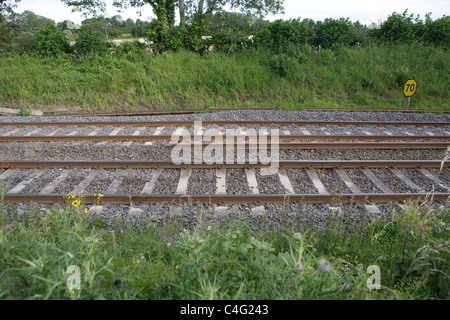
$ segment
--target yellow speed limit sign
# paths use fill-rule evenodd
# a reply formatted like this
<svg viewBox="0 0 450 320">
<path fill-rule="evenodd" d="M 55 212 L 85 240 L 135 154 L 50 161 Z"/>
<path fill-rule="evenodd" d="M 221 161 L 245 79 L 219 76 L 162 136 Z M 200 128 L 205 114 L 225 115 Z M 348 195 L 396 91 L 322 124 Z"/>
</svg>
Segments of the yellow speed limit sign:
<svg viewBox="0 0 450 320">
<path fill-rule="evenodd" d="M 416 91 L 417 86 L 417 82 L 413 79 L 408 79 L 410 80 L 407 80 L 404 86 L 403 92 L 406 97 L 410 97 L 414 95 Z"/>
</svg>

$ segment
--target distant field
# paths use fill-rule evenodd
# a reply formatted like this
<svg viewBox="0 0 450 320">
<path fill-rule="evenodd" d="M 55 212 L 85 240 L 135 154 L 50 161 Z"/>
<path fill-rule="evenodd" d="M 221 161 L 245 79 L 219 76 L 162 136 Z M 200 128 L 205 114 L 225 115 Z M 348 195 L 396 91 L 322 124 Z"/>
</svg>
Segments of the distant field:
<svg viewBox="0 0 450 320">
<path fill-rule="evenodd" d="M 312 49 L 305 53 L 302 60 L 289 59 L 280 62 L 284 73 L 282 78 L 271 56 L 261 51 L 250 50 L 230 55 L 214 52 L 204 55 L 186 52 L 171 53 L 156 55 L 147 52 L 99 57 L 77 60 L 69 56 L 46 58 L 25 55 L 0 58 L 0 107 L 29 108 L 52 110 L 63 107 L 67 109 L 76 108 L 93 111 L 249 107 L 281 107 L 288 108 L 319 107 L 406 108 L 406 100 L 402 92 L 402 84 L 413 76 L 418 84 L 417 92 L 411 99 L 411 108 L 450 109 L 449 87 L 450 55 L 443 49 L 419 45 L 404 45 L 390 46 L 372 45 L 364 47 L 342 48 L 333 51 Z"/>
</svg>

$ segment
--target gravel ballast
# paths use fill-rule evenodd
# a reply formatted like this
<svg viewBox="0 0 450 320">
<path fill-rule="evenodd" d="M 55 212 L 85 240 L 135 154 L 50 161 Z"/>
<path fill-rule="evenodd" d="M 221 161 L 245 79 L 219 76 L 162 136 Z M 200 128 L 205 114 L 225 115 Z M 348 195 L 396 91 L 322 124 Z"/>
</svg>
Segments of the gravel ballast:
<svg viewBox="0 0 450 320">
<path fill-rule="evenodd" d="M 120 221 L 141 228 L 172 219 L 189 229 L 206 219 L 222 219 L 228 223 L 240 219 L 250 222 L 257 228 L 268 223 L 274 228 L 286 222 L 294 229 L 301 224 L 310 225 L 319 229 L 331 212 L 328 205 L 303 205 L 299 204 L 275 205 L 264 205 L 264 215 L 257 217 L 251 212 L 255 205 L 228 205 L 227 214 L 222 217 L 215 215 L 214 206 L 192 204 L 183 206 L 160 205 L 106 206 L 99 215 L 111 229 Z M 425 121 L 450 122 L 450 115 L 402 113 L 375 113 L 252 111 L 235 111 L 206 114 L 120 117 L 0 117 L 0 122 L 8 122 L 10 126 L 0 128 L 0 136 L 15 129 L 14 122 L 116 121 L 154 121 L 154 126 L 141 129 L 139 125 L 124 127 L 117 135 L 151 135 L 155 133 L 159 121 L 226 120 L 250 121 L 257 120 L 287 121 L 318 120 L 341 121 Z M 166 141 L 154 142 L 150 146 L 144 142 L 109 142 L 102 145 L 97 142 L 82 141 L 76 142 L 0 143 L 1 160 L 171 160 L 171 147 Z M 444 158 L 446 150 L 280 150 L 280 160 L 386 160 L 387 165 L 391 160 L 439 160 Z M 388 126 L 384 127 L 370 126 L 308 125 L 301 127 L 294 125 L 279 127 L 271 124 L 267 129 L 279 129 L 282 136 L 287 129 L 292 134 L 305 134 L 304 128 L 314 135 L 337 134 L 365 135 L 369 133 L 375 136 L 386 135 L 388 130 L 393 135 L 417 134 L 424 135 L 449 135 L 450 125 L 439 127 Z M 124 178 L 120 176 L 120 169 L 102 170 L 86 189 L 88 193 L 104 193 L 114 180 L 123 179 L 117 193 L 138 194 L 152 177 L 151 170 L 132 169 Z M 187 194 L 215 194 L 216 188 L 215 169 L 194 169 L 188 183 Z M 47 135 L 56 131 L 55 135 L 66 135 L 75 131 L 75 136 L 91 134 L 95 129 L 96 135 L 110 135 L 116 127 L 110 126 L 65 127 L 49 126 L 32 135 Z M 249 194 L 250 190 L 244 169 L 235 169 L 226 171 L 226 194 Z M 159 177 L 152 194 L 172 194 L 176 192 L 180 176 L 180 170 L 165 169 Z M 318 192 L 304 169 L 287 169 L 287 174 L 296 193 L 314 194 Z M 335 194 L 352 192 L 333 170 L 315 170 L 329 193 Z M 387 186 L 396 192 L 415 192 L 388 169 L 371 169 Z M 74 169 L 64 181 L 52 192 L 56 194 L 68 194 L 91 172 L 86 169 Z M 278 175 L 262 176 L 256 171 L 259 193 L 279 194 L 285 192 Z M 343 214 L 340 218 L 358 225 L 377 214 L 368 214 L 363 205 L 343 205 Z M 358 169 L 344 170 L 361 192 L 382 193 L 380 189 Z M 36 193 L 57 177 L 62 170 L 48 169 L 21 192 Z M 426 191 L 431 190 L 432 182 L 415 169 L 402 169 L 403 173 L 412 181 Z M 29 175 L 34 170 L 22 170 L 6 179 L 10 189 Z M 395 205 L 377 205 L 385 219 L 391 218 L 393 210 L 400 212 L 401 208 Z M 450 182 L 450 170 L 444 169 L 440 176 L 441 183 L 448 186 Z M 38 127 L 32 126 L 19 129 L 13 136 L 28 134 Z M 164 127 L 159 134 L 168 135 L 175 133 L 176 127 Z M 254 129 L 258 132 L 263 128 L 257 125 L 242 125 L 245 130 Z M 26 204 L 18 204 L 21 213 L 29 209 Z M 226 125 L 224 129 L 238 129 L 237 125 Z M 204 130 L 219 128 L 214 125 L 207 125 Z M 193 126 L 186 126 L 186 130 L 193 134 Z M 428 169 L 432 174 L 437 175 L 438 169 Z M 438 186 L 436 192 L 449 192 Z M 47 209 L 53 206 L 40 206 Z"/>
</svg>

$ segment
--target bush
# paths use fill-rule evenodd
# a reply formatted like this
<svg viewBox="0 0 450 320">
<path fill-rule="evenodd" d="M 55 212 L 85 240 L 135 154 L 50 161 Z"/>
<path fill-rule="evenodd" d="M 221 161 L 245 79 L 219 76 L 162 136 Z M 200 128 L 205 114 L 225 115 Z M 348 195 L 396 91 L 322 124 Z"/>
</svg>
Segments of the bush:
<svg viewBox="0 0 450 320">
<path fill-rule="evenodd" d="M 291 19 L 293 20 L 286 21 L 278 20 L 272 23 L 256 35 L 254 39 L 255 45 L 269 49 L 273 52 L 278 53 L 285 53 L 287 48 L 303 44 L 310 43 L 313 36 L 313 31 L 312 27 L 313 23 L 311 20 L 305 20 L 301 21 L 298 19 Z"/>
<path fill-rule="evenodd" d="M 250 39 L 243 33 L 231 29 L 227 30 L 225 29 L 215 34 L 209 42 L 214 46 L 214 50 L 220 51 L 226 53 L 233 53 L 238 51 L 247 47 L 252 43 Z"/>
<path fill-rule="evenodd" d="M 114 54 L 120 56 L 124 56 L 128 57 L 133 60 L 137 59 L 142 56 L 142 55 L 145 51 L 147 49 L 147 45 L 138 41 L 128 41 L 122 43 L 118 46 L 114 48 Z"/>
<path fill-rule="evenodd" d="M 332 48 L 337 45 L 341 45 L 348 46 L 352 43 L 355 37 L 355 29 L 353 25 L 349 19 L 340 18 L 339 20 L 333 19 L 326 19 L 323 23 L 319 22 L 316 27 L 315 32 L 315 38 L 314 43 L 316 46 L 320 46 L 324 48 Z"/>
<path fill-rule="evenodd" d="M 183 32 L 181 28 L 177 27 L 173 27 L 165 31 L 160 32 L 160 45 L 162 45 L 163 49 L 177 51 L 177 50 L 182 48 L 183 46 Z"/>
<path fill-rule="evenodd" d="M 288 55 L 284 53 L 279 54 L 271 56 L 268 61 L 268 67 L 277 75 L 283 78 L 284 78 L 288 75 L 289 69 L 293 66 L 291 65 L 295 65 L 295 59 Z"/>
<path fill-rule="evenodd" d="M 372 30 L 372 35 L 381 41 L 393 44 L 408 43 L 419 40 L 424 31 L 424 24 L 419 18 L 413 19 L 413 14 L 407 15 L 407 10 L 405 10 L 402 15 L 395 12 L 384 22 L 381 25 L 380 29 L 376 29 Z"/>
<path fill-rule="evenodd" d="M 24 52 L 28 52 L 34 50 L 36 47 L 36 37 L 33 33 L 29 32 L 22 32 L 21 34 L 13 39 L 12 48 L 14 51 L 22 53 Z"/>
<path fill-rule="evenodd" d="M 157 28 L 151 29 L 148 33 L 149 40 L 153 42 L 152 48 L 157 52 L 177 51 L 181 49 L 184 49 L 195 52 L 204 53 L 206 49 L 207 42 L 202 37 L 204 26 L 196 20 L 192 25 L 186 26 L 185 30 L 180 27 L 172 27 L 166 30 L 162 30 Z"/>
<path fill-rule="evenodd" d="M 442 18 L 432 21 L 430 18 L 426 19 L 426 25 L 425 23 L 426 29 L 424 35 L 424 39 L 426 43 L 430 43 L 438 46 L 442 46 L 446 48 L 450 48 L 450 16 L 443 16 Z"/>
<path fill-rule="evenodd" d="M 57 29 L 52 25 L 46 25 L 41 27 L 39 31 L 36 36 L 36 49 L 39 54 L 47 56 L 55 56 L 62 53 L 70 53 L 70 46 L 63 32 Z"/>
<path fill-rule="evenodd" d="M 3 48 L 8 46 L 11 42 L 13 38 L 13 32 L 14 26 L 12 23 L 4 22 L 0 22 L 0 48 Z M 1 14 L 0 16 L 1 18 Z"/>
<path fill-rule="evenodd" d="M 86 29 L 79 33 L 75 44 L 74 48 L 78 55 L 82 56 L 87 55 L 101 55 L 105 54 L 108 50 L 107 44 L 101 37 L 98 33 L 93 33 L 90 29 Z"/>
</svg>

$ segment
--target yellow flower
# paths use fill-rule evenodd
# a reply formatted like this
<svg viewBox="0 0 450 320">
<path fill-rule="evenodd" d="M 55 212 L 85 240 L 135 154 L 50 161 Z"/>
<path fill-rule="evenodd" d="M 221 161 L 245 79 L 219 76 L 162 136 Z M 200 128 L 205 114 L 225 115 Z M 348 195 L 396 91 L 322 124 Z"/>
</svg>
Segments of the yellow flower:
<svg viewBox="0 0 450 320">
<path fill-rule="evenodd" d="M 103 197 L 103 194 L 99 193 L 98 197 L 99 195 L 99 198 L 101 198 Z"/>
<path fill-rule="evenodd" d="M 80 204 L 80 200 L 76 200 L 72 202 L 72 205 L 76 207 L 77 209 Z"/>
<path fill-rule="evenodd" d="M 88 210 L 86 209 L 85 208 L 84 212 L 87 216 L 88 213 Z"/>
</svg>

